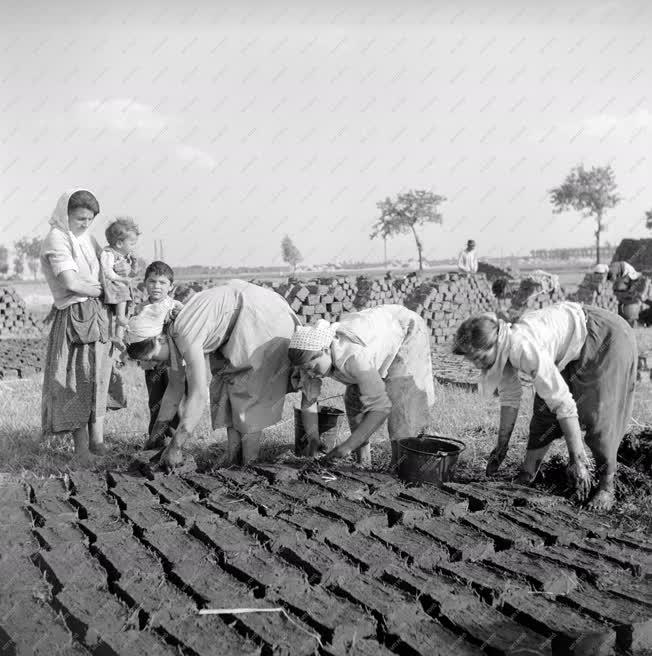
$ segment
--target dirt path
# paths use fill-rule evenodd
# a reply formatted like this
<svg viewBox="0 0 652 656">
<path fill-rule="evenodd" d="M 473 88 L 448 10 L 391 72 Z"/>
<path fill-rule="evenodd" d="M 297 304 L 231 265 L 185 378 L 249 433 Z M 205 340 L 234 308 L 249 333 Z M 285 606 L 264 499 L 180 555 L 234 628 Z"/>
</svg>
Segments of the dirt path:
<svg viewBox="0 0 652 656">
<path fill-rule="evenodd" d="M 652 647 L 652 540 L 611 530 L 598 517 L 576 511 L 560 499 L 501 484 L 452 484 L 443 489 L 404 486 L 388 475 L 351 469 L 337 473 L 336 481 L 269 464 L 253 470 L 219 470 L 215 475 L 157 476 L 154 480 L 112 472 L 106 476 L 81 472 L 66 478 L 30 482 L 0 481 L 3 531 L 0 535 L 0 637 L 2 654 L 174 654 L 277 654 L 471 654 L 475 653 L 584 654 L 609 653 L 614 645 L 639 653 Z M 199 617 L 198 608 L 284 608 L 284 612 Z"/>
</svg>

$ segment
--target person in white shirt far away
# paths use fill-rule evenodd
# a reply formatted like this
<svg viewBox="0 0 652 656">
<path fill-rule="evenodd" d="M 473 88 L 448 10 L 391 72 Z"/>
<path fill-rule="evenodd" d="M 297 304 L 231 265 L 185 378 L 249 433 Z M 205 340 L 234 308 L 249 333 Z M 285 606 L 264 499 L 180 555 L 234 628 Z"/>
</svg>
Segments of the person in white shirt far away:
<svg viewBox="0 0 652 656">
<path fill-rule="evenodd" d="M 476 245 L 474 240 L 468 240 L 466 249 L 460 253 L 458 260 L 458 267 L 459 271 L 469 273 L 476 273 L 478 269 L 478 265 L 477 254 L 475 248 Z"/>
<path fill-rule="evenodd" d="M 599 479 L 598 488 L 588 505 L 591 510 L 609 510 L 614 502 L 614 480 L 617 452 L 632 412 L 638 353 L 634 332 L 622 318 L 604 309 L 564 301 L 540 310 L 527 312 L 514 324 L 500 320 L 493 314 L 477 315 L 466 320 L 458 327 L 453 350 L 473 363 L 481 372 L 480 390 L 486 396 L 492 396 L 498 388 L 501 403 L 500 422 L 497 445 L 488 458 L 487 475 L 493 475 L 504 460 L 518 413 L 522 394 L 521 377 L 532 381 L 535 394 L 526 455 L 517 481 L 526 484 L 533 481 L 552 441 L 564 436 L 569 454 L 568 474 L 580 502 L 587 500 L 591 490 L 591 479 L 580 430 L 585 429 L 585 440 L 595 458 Z"/>
</svg>

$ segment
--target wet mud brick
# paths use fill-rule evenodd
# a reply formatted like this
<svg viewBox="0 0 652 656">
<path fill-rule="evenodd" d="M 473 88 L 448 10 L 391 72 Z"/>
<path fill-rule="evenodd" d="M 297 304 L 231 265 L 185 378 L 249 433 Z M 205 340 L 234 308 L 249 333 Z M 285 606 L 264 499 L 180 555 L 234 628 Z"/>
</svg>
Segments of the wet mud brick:
<svg viewBox="0 0 652 656">
<path fill-rule="evenodd" d="M 125 575 L 129 575 L 133 571 L 139 571 L 157 573 L 164 573 L 159 559 L 154 554 L 139 542 L 131 535 L 120 533 L 103 539 L 92 545 L 91 551 L 110 574 L 112 578 L 120 578 Z"/>
<path fill-rule="evenodd" d="M 326 536 L 334 534 L 349 534 L 349 527 L 344 521 L 332 518 L 316 513 L 313 508 L 305 507 L 295 507 L 294 511 L 289 514 L 282 514 L 281 516 L 284 521 L 304 531 L 308 537 L 320 540 L 323 540 Z"/>
<path fill-rule="evenodd" d="M 195 525 L 197 521 L 204 520 L 211 518 L 216 517 L 215 513 L 206 507 L 205 503 L 199 501 L 195 499 L 188 499 L 164 505 L 165 510 L 169 517 L 173 517 L 178 522 L 188 529 Z"/>
<path fill-rule="evenodd" d="M 374 575 L 384 571 L 385 566 L 394 561 L 398 561 L 398 557 L 393 554 L 390 547 L 386 548 L 377 540 L 365 535 L 356 533 L 352 534 L 333 534 L 326 536 L 325 541 L 329 546 L 341 552 L 364 571 Z"/>
<path fill-rule="evenodd" d="M 224 490 L 226 485 L 224 480 L 220 478 L 206 474 L 193 473 L 181 476 L 183 479 L 198 491 L 201 497 L 206 496 L 214 492 L 219 492 Z"/>
<path fill-rule="evenodd" d="M 54 612 L 50 606 L 43 602 L 27 596 L 5 597 L 0 601 L 0 653 L 7 654 L 28 654 L 36 656 L 72 655 L 87 653 L 73 644 L 72 636 L 59 616 Z"/>
<path fill-rule="evenodd" d="M 610 656 L 615 648 L 616 634 L 613 628 L 606 623 L 602 623 L 559 604 L 541 595 L 535 595 L 523 590 L 506 592 L 503 598 L 503 609 L 507 615 L 530 627 L 543 635 L 552 636 L 551 648 L 554 654 L 562 653 L 577 656 Z"/>
<path fill-rule="evenodd" d="M 74 522 L 63 522 L 55 524 L 48 524 L 34 530 L 40 544 L 47 549 L 52 549 L 63 544 L 84 542 L 86 536 Z"/>
<path fill-rule="evenodd" d="M 414 503 L 410 503 L 394 496 L 389 495 L 383 492 L 379 492 L 365 496 L 365 501 L 369 506 L 375 509 L 386 513 L 388 523 L 390 527 L 398 523 L 408 526 L 412 526 L 424 520 L 428 519 L 432 516 L 432 512 L 425 507 Z"/>
<path fill-rule="evenodd" d="M 652 582 L 648 579 L 641 579 L 635 578 L 626 572 L 620 572 L 600 577 L 595 584 L 600 590 L 605 590 L 622 597 L 647 605 L 652 608 Z"/>
<path fill-rule="evenodd" d="M 242 493 L 242 496 L 251 504 L 257 508 L 260 513 L 266 516 L 274 517 L 284 512 L 290 512 L 296 503 L 291 500 L 287 497 L 272 489 L 268 488 L 253 488 Z"/>
<path fill-rule="evenodd" d="M 436 518 L 420 523 L 416 528 L 447 548 L 451 555 L 451 560 L 478 560 L 484 558 L 493 553 L 494 549 L 493 541 L 475 529 L 444 518 Z"/>
<path fill-rule="evenodd" d="M 519 546 L 543 546 L 544 542 L 543 538 L 538 534 L 513 522 L 509 521 L 506 517 L 495 511 L 488 510 L 470 514 L 461 519 L 461 523 L 469 525 L 493 539 L 498 549 L 507 549 Z"/>
<path fill-rule="evenodd" d="M 504 572 L 508 575 L 524 579 L 530 582 L 538 589 L 552 594 L 563 595 L 576 588 L 579 584 L 576 572 L 572 569 L 558 566 L 553 567 L 540 556 L 547 551 L 547 549 L 534 552 L 523 553 L 515 550 L 510 550 L 497 553 L 486 559 L 491 568 L 496 568 Z"/>
<path fill-rule="evenodd" d="M 354 638 L 374 637 L 376 633 L 376 622 L 366 613 L 361 610 L 352 603 L 329 594 L 323 588 L 310 586 L 298 579 L 288 580 L 272 594 L 281 601 L 296 615 L 312 627 L 328 642 L 334 645 L 347 642 Z"/>
<path fill-rule="evenodd" d="M 426 569 L 433 570 L 440 562 L 448 562 L 449 556 L 448 550 L 434 542 L 430 537 L 406 527 L 398 525 L 387 529 L 374 529 L 370 534 L 375 538 L 404 558 Z"/>
<path fill-rule="evenodd" d="M 0 529 L 4 529 L 4 531 L 12 531 L 21 530 L 25 528 L 31 528 L 33 523 L 33 516 L 29 511 L 27 505 L 15 503 L 17 504 L 7 504 L 2 507 L 2 513 L 0 513 Z"/>
<path fill-rule="evenodd" d="M 550 513 L 531 508 L 508 508 L 499 513 L 510 521 L 515 523 L 534 533 L 538 534 L 549 544 L 567 545 L 571 544 L 574 540 L 584 537 L 588 532 L 576 526 L 571 526 L 564 522 L 554 515 L 554 511 Z"/>
<path fill-rule="evenodd" d="M 246 499 L 243 493 L 233 492 L 226 490 L 222 490 L 211 493 L 204 501 L 206 507 L 220 516 L 231 521 L 258 514 L 258 511 L 254 504 Z M 250 490 L 257 490 L 257 486 L 253 486 Z"/>
<path fill-rule="evenodd" d="M 234 556 L 258 548 L 258 541 L 252 536 L 247 534 L 235 525 L 218 516 L 214 515 L 210 517 L 203 517 L 196 520 L 191 530 L 191 534 L 223 556 Z"/>
<path fill-rule="evenodd" d="M 91 648 L 96 647 L 101 651 L 104 636 L 119 633 L 129 621 L 129 613 L 126 606 L 117 601 L 106 588 L 95 588 L 90 585 L 79 585 L 69 589 L 65 588 L 55 597 L 55 609 L 61 610 L 68 626 L 74 634 L 80 636 L 82 642 Z"/>
<path fill-rule="evenodd" d="M 192 599 L 169 582 L 163 573 L 133 571 L 113 583 L 119 597 L 132 608 L 139 608 L 146 616 L 146 621 L 155 627 L 164 627 L 182 617 L 196 613 L 196 606 Z"/>
<path fill-rule="evenodd" d="M 341 498 L 342 499 L 323 500 L 314 506 L 318 512 L 330 517 L 344 521 L 354 531 L 368 532 L 372 529 L 379 528 L 383 528 L 388 526 L 388 520 L 385 512 L 379 511 L 350 500 Z"/>
<path fill-rule="evenodd" d="M 566 503 L 560 503 L 548 512 L 550 515 L 557 518 L 557 521 L 562 522 L 575 529 L 583 531 L 588 537 L 607 537 L 612 530 L 609 521 L 597 514 L 587 512 Z"/>
<path fill-rule="evenodd" d="M 457 579 L 472 587 L 487 603 L 494 604 L 499 601 L 507 590 L 519 589 L 531 591 L 531 586 L 524 581 L 511 578 L 503 574 L 498 570 L 493 570 L 480 563 L 468 561 L 459 561 L 437 565 L 437 570 L 451 578 Z"/>
<path fill-rule="evenodd" d="M 15 482 L 13 483 L 0 483 L 0 507 L 4 507 L 6 505 L 11 505 L 22 506 L 26 504 L 30 501 L 31 489 L 19 482 Z"/>
<path fill-rule="evenodd" d="M 357 576 L 358 570 L 336 553 L 331 551 L 325 544 L 309 540 L 299 534 L 293 539 L 282 538 L 278 548 L 278 555 L 307 574 L 311 583 L 320 583 L 324 584 L 328 582 L 339 581 L 345 578 Z"/>
<path fill-rule="evenodd" d="M 255 547 L 245 552 L 226 555 L 223 568 L 248 586 L 262 588 L 267 595 L 270 588 L 279 587 L 289 577 L 297 577 L 297 571 L 285 562 L 262 547 Z"/>
<path fill-rule="evenodd" d="M 215 656 L 219 646 L 219 656 L 259 656 L 262 648 L 243 638 L 231 628 L 218 616 L 208 616 L 191 616 L 172 623 L 165 627 L 165 632 L 178 642 L 188 647 L 196 656 Z"/>
<path fill-rule="evenodd" d="M 145 485 L 153 492 L 159 496 L 163 503 L 172 504 L 182 501 L 188 501 L 198 497 L 197 491 L 181 478 L 173 475 L 167 476 L 158 476 L 155 480 L 146 482 Z"/>
<path fill-rule="evenodd" d="M 71 473 L 68 480 L 68 488 L 72 496 L 84 496 L 95 495 L 107 490 L 107 481 L 104 476 L 87 471 L 82 470 Z"/>
<path fill-rule="evenodd" d="M 432 509 L 436 515 L 452 518 L 460 517 L 468 512 L 469 508 L 469 500 L 446 492 L 438 488 L 429 486 L 425 487 L 412 487 L 401 490 L 398 497 L 410 501 L 415 501 Z"/>
<path fill-rule="evenodd" d="M 46 552 L 44 551 L 39 552 L 38 557 L 39 565 L 46 573 L 55 586 L 78 586 L 100 586 L 106 581 L 106 573 L 100 565 L 83 544 L 62 544 Z"/>
<path fill-rule="evenodd" d="M 178 523 L 165 509 L 158 504 L 144 505 L 129 507 L 122 511 L 123 517 L 134 525 L 136 532 L 141 534 L 146 531 L 156 527 L 171 525 Z"/>
<path fill-rule="evenodd" d="M 647 552 L 637 548 L 628 546 L 615 544 L 604 539 L 586 538 L 588 539 L 575 541 L 573 545 L 582 550 L 601 559 L 608 561 L 619 567 L 631 570 L 637 576 L 651 577 L 652 573 L 652 552 Z"/>
<path fill-rule="evenodd" d="M 590 584 L 585 583 L 558 600 L 582 612 L 588 613 L 599 621 L 607 622 L 615 627 L 618 646 L 624 650 L 629 650 L 633 653 L 649 653 L 652 648 L 652 614 L 649 607 L 598 589 Z"/>
<path fill-rule="evenodd" d="M 103 636 L 103 642 L 112 654 L 119 656 L 133 656 L 137 654 L 151 656 L 174 656 L 178 655 L 178 650 L 164 642 L 152 633 L 146 631 L 130 630 L 114 634 L 108 634 Z"/>
<path fill-rule="evenodd" d="M 313 485 L 299 481 L 293 482 L 276 484 L 271 488 L 293 500 L 308 505 L 314 505 L 324 500 L 330 500 L 333 496 Z"/>
<path fill-rule="evenodd" d="M 396 476 L 381 472 L 377 472 L 361 469 L 352 468 L 350 469 L 342 469 L 335 472 L 335 475 L 340 475 L 345 477 L 362 483 L 368 486 L 372 492 L 381 491 L 388 493 L 404 488 L 404 484 Z"/>
<path fill-rule="evenodd" d="M 254 465 L 253 468 L 255 472 L 262 475 L 271 483 L 287 482 L 297 480 L 301 472 L 296 468 L 285 465 L 271 464 L 261 464 L 259 465 Z"/>
<path fill-rule="evenodd" d="M 110 472 L 108 476 L 111 487 L 111 494 L 117 498 L 121 508 L 132 507 L 136 507 L 140 505 L 151 505 L 155 498 L 148 488 L 144 483 L 148 480 L 143 477 L 136 477 Z"/>
<path fill-rule="evenodd" d="M 232 469 L 219 469 L 215 471 L 216 476 L 223 480 L 229 487 L 240 489 L 245 489 L 254 485 L 267 485 L 267 478 L 250 469 L 244 468 L 245 469 L 234 468 Z"/>
<path fill-rule="evenodd" d="M 543 563 L 552 563 L 556 566 L 561 566 L 575 571 L 592 582 L 596 582 L 603 576 L 609 576 L 631 570 L 626 570 L 611 562 L 604 559 L 600 556 L 572 547 L 551 546 L 545 549 L 527 550 L 536 558 L 540 558 Z"/>
<path fill-rule="evenodd" d="M 77 509 L 68 502 L 65 498 L 49 497 L 41 497 L 38 501 L 30 504 L 29 509 L 34 518 L 35 522 L 39 525 L 43 525 L 49 523 L 57 523 L 68 520 L 76 520 L 78 517 Z"/>
<path fill-rule="evenodd" d="M 486 494 L 489 498 L 493 497 L 498 500 L 503 501 L 511 500 L 514 506 L 521 507 L 528 507 L 548 509 L 552 509 L 559 504 L 564 502 L 563 498 L 558 496 L 543 493 L 535 489 L 513 483 L 499 482 L 485 482 L 479 481 L 468 484 L 471 489 L 480 493 Z"/>
<path fill-rule="evenodd" d="M 77 522 L 80 527 L 89 538 L 92 543 L 103 536 L 119 532 L 132 533 L 132 528 L 118 513 L 95 517 L 91 517 Z"/>
<path fill-rule="evenodd" d="M 319 653 L 318 648 L 319 644 L 316 636 L 312 635 L 314 631 L 303 627 L 299 621 L 293 618 L 291 622 L 284 613 L 250 613 L 236 616 L 236 623 L 241 630 L 263 642 L 265 646 L 263 653 L 275 656 L 310 656 Z"/>
<path fill-rule="evenodd" d="M 64 478 L 49 478 L 41 480 L 32 480 L 28 483 L 30 490 L 30 498 L 32 502 L 39 502 L 51 499 L 67 499 L 69 492 Z"/>
<path fill-rule="evenodd" d="M 251 515 L 237 520 L 237 525 L 248 533 L 254 535 L 258 541 L 269 546 L 270 549 L 275 550 L 282 540 L 291 543 L 299 534 L 296 527 L 280 519 L 274 519 L 258 515 Z"/>
<path fill-rule="evenodd" d="M 26 554 L 0 553 L 0 603 L 5 595 L 13 595 L 43 597 L 49 596 L 50 588 L 41 571 Z"/>
<path fill-rule="evenodd" d="M 360 640 L 356 639 L 350 644 L 335 647 L 325 646 L 321 649 L 325 656 L 392 656 L 393 652 L 390 651 L 385 647 L 376 641 L 371 639 L 364 639 Z"/>
<path fill-rule="evenodd" d="M 618 534 L 609 534 L 609 540 L 619 544 L 623 544 L 629 547 L 637 548 L 648 552 L 652 552 L 652 539 L 651 537 L 640 532 L 635 532 L 623 533 L 619 532 Z"/>
<path fill-rule="evenodd" d="M 308 472 L 301 477 L 306 481 L 315 485 L 341 498 L 347 498 L 353 500 L 362 500 L 370 491 L 369 487 L 363 483 L 357 480 L 339 477 L 334 480 L 326 478 L 315 472 Z"/>
</svg>

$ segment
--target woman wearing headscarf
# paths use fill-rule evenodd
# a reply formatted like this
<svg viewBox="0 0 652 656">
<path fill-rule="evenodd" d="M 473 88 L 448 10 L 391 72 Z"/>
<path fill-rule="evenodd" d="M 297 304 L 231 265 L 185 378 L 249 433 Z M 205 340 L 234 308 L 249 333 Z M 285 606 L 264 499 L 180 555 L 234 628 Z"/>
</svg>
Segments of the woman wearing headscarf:
<svg viewBox="0 0 652 656">
<path fill-rule="evenodd" d="M 112 367 L 107 313 L 99 298 L 101 294 L 99 255 L 101 248 L 88 231 L 99 210 L 98 200 L 87 190 L 74 190 L 62 194 L 50 220 L 50 230 L 43 242 L 41 252 L 41 266 L 53 297 L 53 321 L 48 340 L 42 395 L 42 428 L 44 434 L 72 432 L 76 455 L 82 465 L 88 462 L 90 453 L 101 454 L 105 453 L 103 420 L 106 411 L 108 390 Z"/>
<path fill-rule="evenodd" d="M 618 314 L 626 320 L 631 327 L 635 327 L 639 317 L 642 303 L 648 300 L 649 283 L 630 263 L 623 261 L 616 261 L 609 264 L 607 279 L 613 281 L 613 290 L 618 299 Z"/>
<path fill-rule="evenodd" d="M 228 460 L 230 464 L 245 464 L 257 458 L 262 430 L 280 420 L 290 379 L 290 371 L 287 355 L 290 338 L 299 321 L 285 300 L 275 292 L 240 280 L 233 280 L 200 292 L 191 297 L 174 318 L 147 308 L 130 320 L 125 337 L 128 355 L 135 360 L 166 362 L 170 364 L 169 381 L 152 433 L 146 447 L 151 448 L 163 446 L 169 423 L 179 410 L 180 423 L 161 457 L 161 465 L 171 468 L 183 464 L 182 446 L 198 424 L 209 396 L 213 429 L 226 426 L 228 441 Z M 207 355 L 212 377 L 207 396 Z M 184 406 L 178 409 L 183 396 L 185 380 L 188 390 Z M 171 322 L 164 333 L 164 323 L 171 318 Z"/>
<path fill-rule="evenodd" d="M 397 463 L 399 438 L 420 435 L 429 422 L 429 411 L 434 402 L 434 389 L 428 329 L 422 318 L 402 305 L 387 305 L 345 315 L 336 323 L 320 321 L 313 327 L 298 327 L 290 342 L 289 361 L 301 374 L 303 423 L 314 454 L 319 446 L 316 403 L 321 392 L 321 379 L 328 376 L 346 385 L 344 401 L 352 436 L 325 455 L 327 459 L 342 457 L 355 450 L 359 461 L 369 463 L 369 437 L 387 420 L 392 453 L 392 465 Z"/>
<path fill-rule="evenodd" d="M 514 325 L 488 314 L 476 316 L 463 322 L 457 330 L 454 352 L 464 356 L 481 370 L 481 391 L 488 398 L 498 389 L 501 405 L 500 424 L 496 448 L 490 453 L 487 475 L 495 473 L 505 457 L 518 412 L 522 393 L 520 376 L 533 382 L 535 396 L 526 455 L 517 481 L 524 483 L 532 482 L 551 443 L 563 435 L 569 452 L 568 474 L 580 501 L 586 501 L 591 491 L 591 481 L 580 429 L 585 428 L 585 440 L 595 458 L 599 476 L 598 488 L 588 505 L 593 510 L 608 510 L 613 504 L 617 451 L 631 414 L 636 377 L 637 347 L 633 332 L 623 319 L 604 309 L 567 302 L 525 313 Z"/>
</svg>

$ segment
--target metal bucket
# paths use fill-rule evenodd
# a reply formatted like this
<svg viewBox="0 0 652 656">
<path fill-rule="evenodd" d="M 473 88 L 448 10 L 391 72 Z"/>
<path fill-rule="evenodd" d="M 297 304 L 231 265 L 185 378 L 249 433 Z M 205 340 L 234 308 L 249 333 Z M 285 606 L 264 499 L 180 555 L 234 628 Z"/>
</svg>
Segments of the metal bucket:
<svg viewBox="0 0 652 656">
<path fill-rule="evenodd" d="M 423 482 L 437 485 L 452 480 L 459 455 L 467 446 L 462 442 L 451 438 L 437 436 L 426 435 L 419 437 L 404 438 L 398 441 L 398 472 L 401 479 L 408 482 Z"/>
<path fill-rule="evenodd" d="M 318 427 L 321 444 L 326 450 L 330 450 L 338 444 L 340 435 L 344 424 L 345 414 L 343 410 L 328 406 L 320 406 L 318 412 Z M 300 456 L 310 455 L 307 450 L 309 446 L 302 419 L 302 413 L 301 409 L 295 407 L 294 412 L 295 436 L 295 455 Z"/>
</svg>

